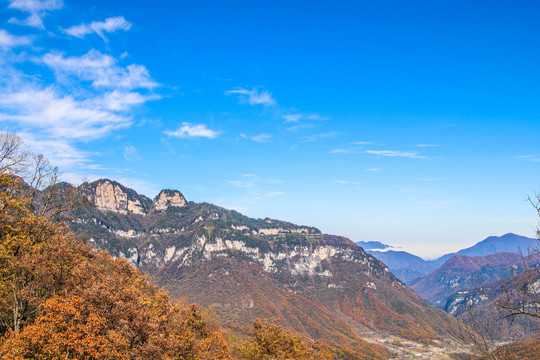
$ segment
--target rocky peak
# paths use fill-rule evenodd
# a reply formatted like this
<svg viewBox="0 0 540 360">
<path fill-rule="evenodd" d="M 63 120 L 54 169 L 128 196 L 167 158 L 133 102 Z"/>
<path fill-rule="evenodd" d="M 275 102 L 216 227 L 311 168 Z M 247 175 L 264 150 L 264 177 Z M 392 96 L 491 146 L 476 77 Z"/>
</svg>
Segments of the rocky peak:
<svg viewBox="0 0 540 360">
<path fill-rule="evenodd" d="M 154 210 L 161 211 L 165 210 L 170 207 L 182 207 L 186 206 L 186 200 L 180 192 L 176 190 L 163 190 L 153 199 L 153 206 Z"/>
<path fill-rule="evenodd" d="M 88 200 L 92 202 L 99 210 L 106 211 L 110 211 L 123 214 L 131 213 L 141 215 L 145 215 L 147 206 L 146 206 L 144 197 L 140 196 L 134 191 L 125 187 L 118 183 L 107 179 L 103 179 L 94 182 L 90 184 L 91 188 L 87 195 Z"/>
</svg>

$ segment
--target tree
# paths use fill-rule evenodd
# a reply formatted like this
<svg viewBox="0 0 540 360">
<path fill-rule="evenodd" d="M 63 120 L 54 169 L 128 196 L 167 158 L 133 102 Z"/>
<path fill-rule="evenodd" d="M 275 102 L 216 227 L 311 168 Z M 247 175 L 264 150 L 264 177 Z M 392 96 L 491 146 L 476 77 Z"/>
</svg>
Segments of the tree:
<svg viewBox="0 0 540 360">
<path fill-rule="evenodd" d="M 456 336 L 465 343 L 473 346 L 474 351 L 485 359 L 492 360 L 521 358 L 513 357 L 511 349 L 519 349 L 523 358 L 527 358 L 522 353 L 528 349 L 537 349 L 539 339 L 526 341 L 527 346 L 518 342 L 523 336 L 523 330 L 538 332 L 540 328 L 540 226 L 537 230 L 538 244 L 521 254 L 521 262 L 512 266 L 510 277 L 491 284 L 478 283 L 476 289 L 458 294 L 462 298 L 460 303 L 463 310 L 458 318 L 464 323 L 455 329 Z M 536 194 L 528 199 L 540 218 L 540 194 Z M 499 349 L 500 344 L 506 344 L 504 348 Z"/>
<path fill-rule="evenodd" d="M 240 359 L 251 360 L 281 360 L 296 359 L 317 360 L 330 359 L 330 354 L 323 351 L 318 351 L 309 343 L 298 335 L 286 330 L 281 326 L 275 323 L 264 320 L 256 319 L 253 323 L 252 331 L 254 338 L 240 346 L 237 352 Z"/>
<path fill-rule="evenodd" d="M 14 133 L 0 132 L 0 173 L 16 174 L 20 174 L 26 169 L 29 156 L 29 152 L 23 149 L 23 142 L 21 138 Z"/>
<path fill-rule="evenodd" d="M 113 259 L 108 253 L 100 252 L 75 238 L 66 225 L 57 221 L 63 210 L 66 193 L 65 188 L 54 187 L 57 173 L 42 156 L 32 157 L 23 151 L 17 136 L 4 136 L 6 141 L 0 156 L 0 165 L 3 170 L 0 174 L 0 359 L 125 359 L 136 360 L 165 359 L 199 360 L 206 359 L 227 360 L 231 358 L 228 346 L 219 332 L 209 326 L 196 305 L 183 309 L 170 304 L 167 294 L 158 289 L 124 259 Z M 42 194 L 52 188 L 55 195 L 48 197 Z M 30 172 L 22 164 L 34 166 Z M 33 161 L 24 163 L 30 156 Z M 50 198 L 59 203 L 50 202 Z"/>
<path fill-rule="evenodd" d="M 514 273 L 507 284 L 502 288 L 502 295 L 495 299 L 495 304 L 500 308 L 504 310 L 506 317 L 526 317 L 540 319 L 540 227 L 537 227 L 537 236 L 538 242 L 536 247 L 528 249 L 526 254 L 522 254 L 522 266 L 523 270 L 518 273 Z M 540 194 L 535 193 L 533 197 L 529 197 L 528 200 L 535 209 L 540 218 Z"/>
<path fill-rule="evenodd" d="M 20 198 L 31 199 L 28 203 L 34 213 L 38 216 L 44 216 L 49 219 L 57 221 L 69 210 L 82 206 L 83 200 L 80 192 L 74 187 L 63 183 L 59 183 L 59 171 L 57 167 L 53 165 L 41 154 L 32 154 L 29 150 L 25 148 L 22 139 L 17 135 L 12 133 L 0 132 L 0 173 L 17 177 L 23 179 L 25 185 L 19 188 Z"/>
</svg>

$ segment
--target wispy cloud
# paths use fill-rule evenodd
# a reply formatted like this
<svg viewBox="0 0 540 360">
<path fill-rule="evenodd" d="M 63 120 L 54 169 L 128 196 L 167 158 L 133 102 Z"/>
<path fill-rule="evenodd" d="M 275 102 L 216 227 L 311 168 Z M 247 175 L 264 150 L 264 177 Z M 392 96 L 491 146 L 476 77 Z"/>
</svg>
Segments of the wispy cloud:
<svg viewBox="0 0 540 360">
<path fill-rule="evenodd" d="M 361 184 L 359 182 L 344 180 L 335 180 L 334 182 L 345 185 L 349 184 L 352 185 L 357 185 Z"/>
<path fill-rule="evenodd" d="M 334 149 L 329 151 L 330 154 L 349 154 L 356 153 L 356 150 L 354 149 Z"/>
<path fill-rule="evenodd" d="M 307 119 L 312 120 L 323 121 L 331 119 L 330 117 L 319 115 L 321 114 L 312 114 L 308 116 L 307 115 Z"/>
<path fill-rule="evenodd" d="M 364 171 L 369 172 L 379 172 L 383 170 L 380 168 L 369 168 Z"/>
<path fill-rule="evenodd" d="M 9 33 L 6 30 L 0 29 L 0 47 L 7 48 L 18 46 L 27 45 L 31 44 L 31 38 L 27 36 L 16 36 Z"/>
<path fill-rule="evenodd" d="M 29 16 L 25 19 L 12 18 L 8 21 L 12 23 L 44 29 L 43 21 L 42 18 L 49 12 L 63 8 L 63 0 L 9 0 L 9 8 L 18 10 L 29 13 Z"/>
<path fill-rule="evenodd" d="M 244 188 L 249 188 L 254 186 L 254 181 L 249 180 L 230 180 L 226 182 L 228 183 L 227 184 L 236 186 Z"/>
<path fill-rule="evenodd" d="M 441 145 L 433 144 L 419 144 L 415 146 L 419 147 L 438 147 Z"/>
<path fill-rule="evenodd" d="M 198 137 L 207 138 L 216 138 L 220 133 L 216 131 L 210 129 L 204 124 L 192 124 L 185 122 L 175 131 L 165 131 L 165 134 L 172 137 L 183 138 L 194 138 Z"/>
<path fill-rule="evenodd" d="M 88 152 L 78 150 L 78 149 L 64 139 L 60 139 L 41 136 L 37 136 L 31 133 L 22 131 L 17 134 L 23 139 L 25 145 L 34 152 L 45 155 L 54 165 L 58 166 L 62 169 L 71 168 L 81 168 L 89 165 L 90 159 L 93 154 Z"/>
<path fill-rule="evenodd" d="M 302 117 L 302 115 L 298 114 L 286 114 L 288 115 L 284 115 L 281 117 L 285 120 L 286 124 L 288 122 L 299 122 Z"/>
<path fill-rule="evenodd" d="M 339 135 L 339 133 L 335 131 L 332 131 L 328 132 L 316 134 L 306 136 L 304 139 L 305 142 L 312 142 L 330 138 L 333 138 Z"/>
<path fill-rule="evenodd" d="M 120 16 L 108 18 L 104 21 L 94 21 L 89 24 L 83 24 L 71 27 L 67 29 L 63 29 L 64 32 L 70 35 L 75 37 L 82 38 L 91 33 L 95 33 L 101 37 L 104 41 L 108 41 L 104 33 L 112 33 L 116 31 L 121 30 L 127 31 L 131 29 L 132 24 L 123 17 Z"/>
<path fill-rule="evenodd" d="M 267 143 L 271 142 L 272 136 L 273 135 L 263 133 L 253 137 L 251 137 L 252 140 L 259 143 Z"/>
<path fill-rule="evenodd" d="M 128 161 L 135 161 L 140 160 L 140 156 L 137 149 L 134 146 L 130 145 L 126 145 L 124 148 L 124 158 Z"/>
<path fill-rule="evenodd" d="M 353 144 L 358 145 L 368 145 L 373 144 L 373 142 L 367 141 L 356 141 L 358 142 L 353 142 Z"/>
<path fill-rule="evenodd" d="M 227 96 L 232 95 L 239 95 L 241 103 L 247 103 L 251 105 L 260 105 L 269 106 L 277 104 L 274 98 L 273 98 L 271 93 L 266 90 L 259 91 L 256 87 L 250 90 L 243 88 L 238 88 L 224 92 Z"/>
<path fill-rule="evenodd" d="M 330 117 L 321 115 L 319 114 L 311 114 L 309 115 L 301 114 L 295 113 L 297 114 L 287 114 L 282 116 L 282 117 L 285 121 L 285 123 L 290 122 L 299 122 L 300 120 L 317 121 L 322 121 L 331 119 Z"/>
<path fill-rule="evenodd" d="M 373 155 L 389 157 L 396 157 L 417 158 L 425 158 L 425 156 L 418 155 L 418 153 L 412 152 L 399 151 L 387 150 L 366 150 L 365 153 Z"/>
<path fill-rule="evenodd" d="M 540 156 L 536 155 L 518 155 L 520 156 L 516 156 L 515 158 L 520 160 L 534 162 L 540 162 Z"/>
<path fill-rule="evenodd" d="M 104 136 L 115 130 L 131 125 L 132 121 L 130 116 L 114 112 L 98 105 L 96 99 L 78 100 L 71 96 L 65 96 L 60 93 L 57 88 L 51 86 L 44 89 L 27 85 L 23 88 L 16 90 L 5 89 L 0 92 L 0 121 L 11 121 L 38 129 L 51 136 L 57 138 L 87 140 Z"/>
<path fill-rule="evenodd" d="M 254 174 L 245 173 L 238 179 L 226 181 L 226 184 L 242 189 L 246 193 L 242 195 L 241 202 L 245 204 L 256 205 L 260 199 L 271 198 L 284 195 L 284 191 L 275 190 L 276 184 L 282 184 L 283 181 L 276 179 L 261 178 Z"/>
<path fill-rule="evenodd" d="M 129 128 L 137 119 L 137 106 L 162 97 L 153 91 L 160 86 L 150 75 L 146 67 L 136 64 L 122 65 L 123 54 L 119 59 L 92 49 L 82 56 L 70 56 L 70 47 L 65 47 L 67 54 L 49 50 L 50 42 L 44 42 L 56 35 L 49 32 L 41 32 L 39 36 L 16 36 L 0 28 L 0 50 L 7 49 L 12 56 L 2 57 L 0 64 L 0 127 L 18 132 L 25 144 L 32 152 L 41 153 L 67 173 L 63 178 L 80 179 L 92 175 L 110 176 L 110 172 L 118 169 L 105 168 L 95 161 L 102 154 L 81 150 L 80 144 L 109 136 L 116 131 Z M 9 8 L 27 13 L 28 17 L 11 18 L 8 22 L 44 29 L 43 18 L 50 12 L 64 7 L 62 0 L 9 0 Z M 101 35 L 122 29 L 127 31 L 131 25 L 122 16 L 67 29 L 73 35 L 82 37 L 91 30 Z M 123 151 L 126 159 L 136 159 L 139 155 L 134 147 L 126 146 Z M 40 66 L 39 76 L 35 76 L 34 64 Z"/>
<path fill-rule="evenodd" d="M 352 154 L 362 152 L 362 149 L 364 149 L 366 144 L 367 145 L 373 144 L 373 142 L 363 141 L 358 141 L 346 145 L 342 148 L 340 148 L 334 149 L 329 151 L 330 154 Z M 355 146 L 350 146 L 353 145 Z"/>
<path fill-rule="evenodd" d="M 93 87 L 98 88 L 119 88 L 131 90 L 132 89 L 153 89 L 160 85 L 152 79 L 147 69 L 143 65 L 131 64 L 124 68 L 118 65 L 116 59 L 109 55 L 103 54 L 96 50 L 92 49 L 86 54 L 82 56 L 65 57 L 61 54 L 48 53 L 43 56 L 39 61 L 51 68 L 54 72 L 58 81 L 67 82 L 71 76 L 79 80 L 90 82 Z"/>
<path fill-rule="evenodd" d="M 284 195 L 284 193 L 280 191 L 267 191 L 262 193 L 261 196 L 266 197 L 272 197 Z"/>
</svg>

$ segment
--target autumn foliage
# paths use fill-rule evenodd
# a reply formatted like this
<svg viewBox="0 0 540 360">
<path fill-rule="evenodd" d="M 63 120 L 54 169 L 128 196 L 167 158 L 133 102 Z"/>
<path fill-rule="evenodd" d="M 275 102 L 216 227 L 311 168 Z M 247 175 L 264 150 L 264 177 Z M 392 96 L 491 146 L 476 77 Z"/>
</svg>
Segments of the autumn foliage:
<svg viewBox="0 0 540 360">
<path fill-rule="evenodd" d="M 253 339 L 245 343 L 238 348 L 236 352 L 239 359 L 252 360 L 265 360 L 274 359 L 278 360 L 297 359 L 324 360 L 331 359 L 331 354 L 323 349 L 318 349 L 299 336 L 291 332 L 286 330 L 278 324 L 264 320 L 256 319 L 253 325 Z"/>
<path fill-rule="evenodd" d="M 90 246 L 76 239 L 65 225 L 53 222 L 50 218 L 36 215 L 24 181 L 16 176 L 0 173 L 0 358 L 7 360 L 38 359 L 97 359 L 124 360 L 163 359 L 201 360 L 206 359 L 277 360 L 294 359 L 319 360 L 336 358 L 329 347 L 314 344 L 274 323 L 258 320 L 254 322 L 250 337 L 242 342 L 237 342 L 231 347 L 215 324 L 207 319 L 197 306 L 175 306 L 170 303 L 168 295 L 150 283 L 147 278 L 123 259 L 113 258 L 106 252 L 98 252 Z"/>
<path fill-rule="evenodd" d="M 26 183 L 14 176 L 0 173 L 0 330 L 2 337 L 0 345 L 0 357 L 7 360 L 24 359 L 231 359 L 229 347 L 218 331 L 207 324 L 196 306 L 181 308 L 171 305 L 166 294 L 149 283 L 141 273 L 122 259 L 114 259 L 106 253 L 96 251 L 75 239 L 65 226 L 56 224 L 45 218 L 35 216 L 29 199 L 24 196 Z"/>
</svg>

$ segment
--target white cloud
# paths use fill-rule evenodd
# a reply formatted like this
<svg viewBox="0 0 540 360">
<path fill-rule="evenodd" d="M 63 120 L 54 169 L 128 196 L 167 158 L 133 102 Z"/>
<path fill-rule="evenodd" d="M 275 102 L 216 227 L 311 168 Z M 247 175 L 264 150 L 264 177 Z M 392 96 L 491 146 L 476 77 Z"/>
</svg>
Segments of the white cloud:
<svg viewBox="0 0 540 360">
<path fill-rule="evenodd" d="M 413 152 L 396 151 L 390 150 L 366 150 L 365 153 L 375 155 L 389 157 L 397 157 L 418 158 L 425 158 L 425 156 L 418 155 L 417 153 Z"/>
<path fill-rule="evenodd" d="M 227 185 L 228 184 L 244 188 L 249 188 L 254 186 L 254 183 L 251 181 L 232 180 L 231 180 L 227 181 Z"/>
<path fill-rule="evenodd" d="M 267 197 L 271 197 L 280 196 L 284 194 L 283 192 L 279 191 L 269 191 L 265 193 L 260 194 L 262 195 L 260 196 Z"/>
<path fill-rule="evenodd" d="M 140 156 L 137 150 L 134 146 L 130 145 L 128 145 L 124 147 L 124 158 L 128 161 L 133 161 L 140 160 Z"/>
<path fill-rule="evenodd" d="M 353 144 L 358 145 L 368 145 L 373 144 L 373 142 L 365 141 L 356 141 L 358 142 L 353 142 Z"/>
<path fill-rule="evenodd" d="M 358 185 L 361 183 L 357 182 L 344 180 L 335 180 L 334 182 L 345 185 L 349 184 L 352 185 Z"/>
<path fill-rule="evenodd" d="M 19 132 L 18 134 L 23 140 L 25 145 L 34 153 L 43 154 L 53 164 L 61 169 L 72 167 L 80 167 L 87 166 L 91 153 L 85 152 L 78 150 L 65 139 L 58 139 L 49 137 L 37 136 L 28 132 Z"/>
<path fill-rule="evenodd" d="M 43 29 L 44 27 L 42 19 L 48 12 L 57 10 L 63 7 L 63 0 L 10 0 L 9 8 L 16 9 L 30 14 L 26 19 L 22 20 L 15 18 L 11 18 L 8 22 L 35 27 Z"/>
<path fill-rule="evenodd" d="M 115 130 L 131 125 L 131 117 L 113 112 L 96 105 L 94 100 L 85 100 L 79 101 L 71 96 L 63 96 L 52 86 L 42 90 L 34 87 L 27 87 L 13 91 L 6 89 L 0 92 L 0 121 L 12 121 L 24 126 L 29 126 L 57 138 L 80 140 L 88 140 L 104 136 Z"/>
<path fill-rule="evenodd" d="M 126 31 L 130 30 L 132 24 L 123 17 L 119 16 L 120 17 L 114 17 L 108 18 L 104 21 L 94 21 L 89 24 L 83 24 L 71 27 L 62 31 L 70 35 L 75 37 L 82 38 L 87 35 L 93 33 L 93 32 L 97 34 L 105 41 L 108 41 L 104 34 L 105 32 L 112 33 L 118 30 L 122 30 Z"/>
<path fill-rule="evenodd" d="M 233 95 L 235 94 L 240 95 L 241 103 L 247 103 L 251 105 L 257 105 L 261 104 L 265 106 L 268 106 L 276 104 L 276 100 L 272 98 L 272 94 L 265 90 L 260 91 L 256 88 L 249 90 L 242 88 L 239 88 L 231 90 L 225 92 L 226 95 Z"/>
<path fill-rule="evenodd" d="M 217 137 L 220 133 L 216 131 L 209 129 L 206 125 L 202 124 L 192 124 L 184 122 L 176 131 L 165 131 L 165 134 L 172 137 L 183 138 L 203 137 L 208 138 L 213 138 Z"/>
<path fill-rule="evenodd" d="M 128 170 L 105 168 L 94 160 L 100 153 L 83 150 L 79 144 L 109 136 L 115 131 L 128 128 L 134 123 L 135 108 L 148 101 L 162 97 L 152 91 L 160 85 L 152 79 L 146 67 L 136 64 L 123 65 L 117 58 L 92 49 L 82 56 L 72 56 L 48 50 L 47 44 L 38 43 L 47 36 L 55 36 L 45 32 L 40 36 L 16 36 L 0 28 L 0 51 L 9 55 L 0 58 L 0 127 L 17 132 L 33 153 L 41 153 L 62 170 L 68 172 L 62 178 L 73 180 L 95 175 L 99 172 L 100 177 L 123 173 Z M 59 0 L 9 0 L 9 8 L 26 12 L 29 16 L 9 19 L 14 23 L 44 28 L 42 19 L 50 12 L 61 8 L 64 4 Z M 122 16 L 69 29 L 72 34 L 82 36 L 87 27 L 100 35 L 120 30 L 128 30 L 131 25 Z M 135 160 L 140 156 L 135 148 L 127 146 L 123 149 L 125 158 Z M 26 73 L 30 62 L 43 66 L 38 72 Z M 33 48 L 28 51 L 29 44 Z M 140 183 L 141 189 L 145 183 Z"/>
<path fill-rule="evenodd" d="M 338 135 L 338 132 L 333 131 L 329 132 L 310 135 L 305 137 L 304 140 L 306 142 L 312 142 L 335 137 Z"/>
<path fill-rule="evenodd" d="M 438 147 L 441 145 L 433 144 L 419 144 L 415 146 L 422 147 Z"/>
<path fill-rule="evenodd" d="M 281 117 L 286 121 L 284 122 L 298 122 L 302 117 L 302 115 L 298 114 L 288 114 Z"/>
<path fill-rule="evenodd" d="M 139 93 L 135 92 L 129 92 L 114 90 L 114 91 L 105 93 L 104 95 L 94 100 L 94 103 L 99 106 L 112 111 L 129 111 L 132 107 L 143 103 L 149 100 L 158 98 L 160 97 L 155 95 L 151 96 L 144 96 Z"/>
<path fill-rule="evenodd" d="M 324 116 L 317 114 L 312 114 L 307 117 L 307 119 L 312 120 L 313 120 L 323 121 L 328 120 L 332 118 Z"/>
<path fill-rule="evenodd" d="M 328 152 L 331 154 L 349 154 L 354 153 L 357 151 L 353 149 L 334 149 Z"/>
<path fill-rule="evenodd" d="M 260 143 L 268 143 L 271 141 L 272 135 L 262 133 L 264 134 L 260 134 L 251 138 L 254 141 Z"/>
<path fill-rule="evenodd" d="M 534 155 L 522 155 L 514 157 L 516 158 L 525 161 L 536 162 L 540 162 L 540 156 Z"/>
<path fill-rule="evenodd" d="M 371 172 L 378 172 L 383 170 L 380 168 L 369 168 L 364 171 Z"/>
<path fill-rule="evenodd" d="M 54 71 L 56 76 L 59 81 L 67 81 L 71 75 L 79 79 L 79 80 L 91 82 L 92 86 L 96 88 L 112 88 L 135 89 L 152 89 L 160 85 L 152 79 L 146 67 L 136 64 L 129 65 L 125 68 L 121 67 L 116 64 L 116 59 L 110 56 L 93 49 L 83 56 L 65 57 L 60 54 L 47 53 L 42 57 L 40 61 L 48 66 Z"/>
<path fill-rule="evenodd" d="M 28 45 L 32 42 L 30 37 L 26 36 L 16 36 L 9 33 L 6 30 L 0 29 L 0 47 L 8 48 L 17 46 Z"/>
</svg>

